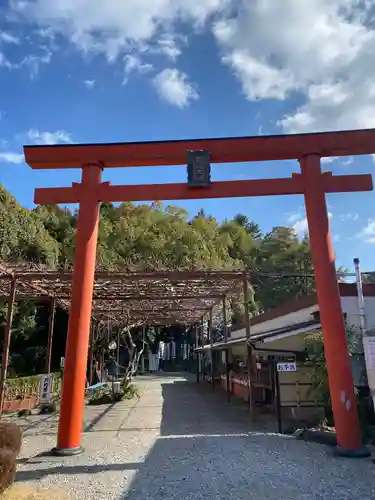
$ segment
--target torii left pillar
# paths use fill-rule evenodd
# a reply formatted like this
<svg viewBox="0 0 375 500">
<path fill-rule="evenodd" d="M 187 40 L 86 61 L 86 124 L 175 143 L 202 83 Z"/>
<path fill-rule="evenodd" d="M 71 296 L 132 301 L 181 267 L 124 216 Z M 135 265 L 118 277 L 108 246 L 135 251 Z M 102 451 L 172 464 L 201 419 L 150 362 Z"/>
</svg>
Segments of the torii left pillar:
<svg viewBox="0 0 375 500">
<path fill-rule="evenodd" d="M 98 164 L 90 164 L 82 167 L 82 180 L 80 186 L 74 185 L 80 192 L 80 205 L 76 233 L 76 245 L 74 266 L 72 282 L 72 293 L 65 358 L 64 374 L 58 434 L 57 447 L 53 450 L 56 454 L 65 456 L 78 454 L 82 452 L 81 437 L 83 421 L 84 400 L 88 354 L 93 291 L 99 221 L 99 187 L 101 183 L 102 166 Z"/>
</svg>

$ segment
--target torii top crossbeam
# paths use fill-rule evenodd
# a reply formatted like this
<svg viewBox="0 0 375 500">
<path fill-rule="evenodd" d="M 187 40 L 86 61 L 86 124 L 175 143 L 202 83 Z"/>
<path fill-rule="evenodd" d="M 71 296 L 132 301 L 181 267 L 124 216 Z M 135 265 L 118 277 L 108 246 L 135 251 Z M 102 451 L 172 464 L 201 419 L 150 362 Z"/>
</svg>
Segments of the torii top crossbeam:
<svg viewBox="0 0 375 500">
<path fill-rule="evenodd" d="M 315 153 L 323 157 L 329 157 L 374 154 L 375 129 L 360 130 L 291 135 L 266 136 L 163 141 L 147 142 L 65 145 L 43 146 L 25 146 L 24 150 L 27 163 L 34 169 L 82 168 L 82 163 L 96 163 L 101 160 L 106 168 L 121 167 L 180 165 L 186 164 L 186 150 L 210 150 L 212 163 L 238 162 L 244 162 L 297 159 L 306 154 Z"/>
</svg>

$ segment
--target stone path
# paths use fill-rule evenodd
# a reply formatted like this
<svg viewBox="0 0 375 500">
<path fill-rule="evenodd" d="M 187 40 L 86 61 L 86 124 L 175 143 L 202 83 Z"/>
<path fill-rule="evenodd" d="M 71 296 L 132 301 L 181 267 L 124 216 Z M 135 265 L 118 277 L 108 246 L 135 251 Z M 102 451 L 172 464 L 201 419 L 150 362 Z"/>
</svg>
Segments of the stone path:
<svg viewBox="0 0 375 500">
<path fill-rule="evenodd" d="M 23 483 L 38 484 L 45 488 L 56 486 L 68 492 L 71 499 L 176 500 L 247 500 L 251 498 L 259 500 L 343 500 L 356 498 L 375 499 L 374 466 L 370 460 L 355 460 L 332 458 L 324 446 L 297 441 L 289 437 L 276 435 L 266 429 L 250 429 L 245 405 L 227 405 L 224 398 L 209 391 L 197 390 L 195 383 L 187 383 L 183 377 L 165 376 L 159 377 L 146 377 L 136 380 L 143 394 L 139 401 L 122 402 L 112 406 L 86 408 L 83 443 L 86 449 L 85 454 L 69 458 L 37 458 L 37 454 L 55 446 L 57 417 L 32 417 L 23 422 L 26 436 L 16 480 Z"/>
</svg>

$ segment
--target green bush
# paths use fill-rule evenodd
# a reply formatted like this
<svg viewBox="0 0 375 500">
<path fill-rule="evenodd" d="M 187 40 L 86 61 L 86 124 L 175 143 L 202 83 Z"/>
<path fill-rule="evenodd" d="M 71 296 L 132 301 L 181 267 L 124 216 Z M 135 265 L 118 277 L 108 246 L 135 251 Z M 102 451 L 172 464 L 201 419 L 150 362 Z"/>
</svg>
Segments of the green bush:
<svg viewBox="0 0 375 500">
<path fill-rule="evenodd" d="M 103 387 L 94 391 L 89 402 L 89 405 L 96 405 L 109 404 L 113 402 L 112 394 L 109 388 L 107 387 Z"/>
<path fill-rule="evenodd" d="M 17 415 L 18 415 L 19 418 L 26 417 L 30 416 L 31 414 L 31 410 L 29 409 L 22 409 L 24 410 L 20 410 Z"/>
<path fill-rule="evenodd" d="M 309 388 L 308 395 L 313 396 L 324 405 L 325 417 L 321 423 L 324 425 L 334 426 L 332 406 L 329 387 L 327 367 L 324 352 L 324 344 L 322 332 L 316 332 L 307 335 L 305 339 L 305 348 L 308 355 L 308 361 L 304 364 L 312 368 L 311 379 L 311 387 Z M 365 429 L 372 417 L 371 403 L 368 399 L 363 397 L 356 387 L 355 390 L 360 421 L 365 435 L 367 431 Z M 350 356 L 354 352 L 358 351 L 358 336 L 354 327 L 346 327 L 347 339 L 349 354 Z"/>
<path fill-rule="evenodd" d="M 39 414 L 47 414 L 54 413 L 57 411 L 57 407 L 55 402 L 51 402 L 53 403 L 48 403 L 41 405 Z"/>
<path fill-rule="evenodd" d="M 135 385 L 130 383 L 124 380 L 121 385 L 121 390 L 113 395 L 110 387 L 103 387 L 96 390 L 89 401 L 88 405 L 98 405 L 115 403 L 121 401 L 125 399 L 129 400 L 135 397 L 139 397 L 139 391 Z"/>
<path fill-rule="evenodd" d="M 24 377 L 8 378 L 6 381 L 6 388 L 5 399 L 10 400 L 17 399 L 22 400 L 30 396 L 34 396 L 39 394 L 39 387 L 41 375 L 33 375 L 35 376 Z M 53 392 L 59 392 L 61 375 L 59 372 L 53 374 Z"/>
<path fill-rule="evenodd" d="M 133 384 L 127 381 L 123 381 L 121 385 L 121 391 L 123 395 L 123 399 L 132 399 L 136 397 L 139 398 L 140 396 L 139 389 Z"/>
</svg>

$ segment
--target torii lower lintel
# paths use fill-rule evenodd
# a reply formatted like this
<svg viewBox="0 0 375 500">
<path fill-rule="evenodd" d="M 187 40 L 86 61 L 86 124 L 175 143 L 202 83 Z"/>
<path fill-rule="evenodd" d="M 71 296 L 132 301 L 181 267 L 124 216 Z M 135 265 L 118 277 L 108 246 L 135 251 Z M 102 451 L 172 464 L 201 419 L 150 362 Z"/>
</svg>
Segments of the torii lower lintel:
<svg viewBox="0 0 375 500">
<path fill-rule="evenodd" d="M 304 194 L 304 183 L 302 174 L 293 174 L 292 178 L 278 178 L 235 181 L 212 182 L 208 188 L 191 188 L 186 184 L 182 183 L 174 184 L 124 185 L 113 186 L 108 182 L 100 183 L 95 191 L 91 191 L 91 195 L 101 202 L 112 202 L 169 200 L 244 197 L 251 197 Z M 372 176 L 366 174 L 333 176 L 331 172 L 321 173 L 324 191 L 328 193 L 369 191 L 373 189 Z M 34 203 L 39 204 L 72 203 L 81 203 L 81 193 L 86 189 L 83 184 L 73 183 L 71 187 L 51 188 L 39 188 L 35 189 Z"/>
</svg>

